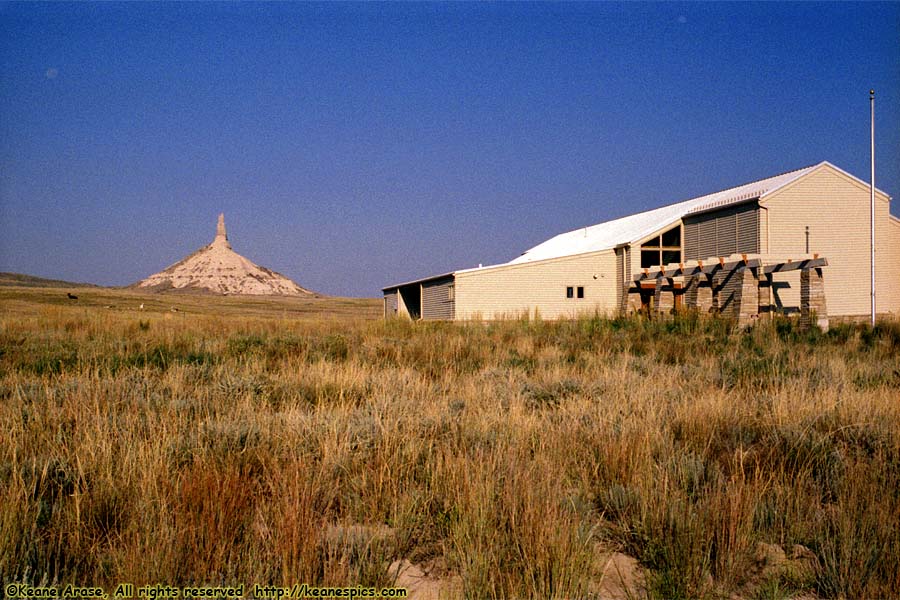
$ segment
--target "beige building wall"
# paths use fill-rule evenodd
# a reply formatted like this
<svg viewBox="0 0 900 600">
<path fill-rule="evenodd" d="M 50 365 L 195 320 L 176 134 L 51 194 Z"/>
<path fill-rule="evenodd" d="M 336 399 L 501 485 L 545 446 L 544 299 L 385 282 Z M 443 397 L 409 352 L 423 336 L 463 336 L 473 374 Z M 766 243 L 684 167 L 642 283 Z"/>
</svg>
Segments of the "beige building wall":
<svg viewBox="0 0 900 600">
<path fill-rule="evenodd" d="M 879 269 L 876 273 L 876 284 L 877 288 L 876 309 L 879 313 L 884 312 L 890 312 L 900 317 L 900 219 L 891 216 L 883 229 L 883 234 L 880 229 L 876 231 L 876 260 L 887 265 L 885 269 Z"/>
<path fill-rule="evenodd" d="M 584 314 L 614 315 L 617 308 L 617 290 L 615 252 L 611 250 L 520 264 L 506 265 L 455 273 L 456 320 L 512 318 L 526 314 L 534 316 L 536 310 L 543 319 L 572 318 Z M 585 295 L 583 299 L 566 297 L 566 286 L 584 287 Z"/>
<path fill-rule="evenodd" d="M 868 242 L 870 235 L 869 211 L 870 199 L 868 187 L 836 169 L 824 165 L 816 170 L 763 200 L 767 219 L 760 219 L 761 246 L 764 252 L 786 258 L 804 253 L 806 249 L 805 227 L 809 226 L 809 251 L 827 257 L 830 265 L 824 269 L 826 300 L 829 316 L 862 316 L 870 312 L 870 263 Z M 884 307 L 896 305 L 896 297 L 891 280 L 900 276 L 898 263 L 876 258 L 878 295 L 885 300 Z M 777 296 L 785 307 L 800 307 L 800 289 L 798 272 L 775 276 Z M 876 191 L 876 236 L 887 240 L 890 230 L 889 197 Z M 888 251 L 882 248 L 882 258 L 887 258 Z"/>
</svg>

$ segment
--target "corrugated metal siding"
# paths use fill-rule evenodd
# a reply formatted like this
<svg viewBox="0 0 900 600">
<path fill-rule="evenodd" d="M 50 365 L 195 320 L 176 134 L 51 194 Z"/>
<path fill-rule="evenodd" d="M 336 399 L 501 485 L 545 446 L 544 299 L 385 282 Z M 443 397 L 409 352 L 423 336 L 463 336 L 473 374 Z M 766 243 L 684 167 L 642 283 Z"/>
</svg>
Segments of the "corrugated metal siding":
<svg viewBox="0 0 900 600">
<path fill-rule="evenodd" d="M 868 187 L 825 165 L 793 184 L 765 199 L 769 218 L 769 254 L 787 257 L 805 252 L 805 227 L 810 226 L 810 251 L 828 258 L 829 266 L 823 269 L 828 314 L 835 316 L 866 315 L 870 310 L 870 262 L 868 241 L 870 233 Z M 897 262 L 886 260 L 890 253 L 878 241 L 876 261 L 879 306 L 887 307 L 897 302 L 891 283 L 899 277 Z M 778 297 L 785 306 L 800 307 L 799 274 L 775 275 Z M 876 193 L 876 239 L 888 241 L 890 236 L 889 204 L 881 193 Z"/>
<path fill-rule="evenodd" d="M 397 315 L 398 309 L 398 295 L 396 290 L 384 293 L 384 301 L 385 317 L 392 317 Z"/>
<path fill-rule="evenodd" d="M 685 260 L 706 259 L 715 256 L 725 256 L 735 253 L 759 253 L 759 207 L 755 202 L 691 217 L 686 217 L 684 222 Z"/>
<path fill-rule="evenodd" d="M 616 277 L 616 259 L 614 249 L 600 252 L 456 273 L 456 319 L 495 319 L 515 317 L 528 313 L 533 315 L 535 310 L 544 318 L 551 319 L 597 313 L 614 315 L 619 303 L 619 287 Z M 585 287 L 585 298 L 566 299 L 566 286 Z"/>
<path fill-rule="evenodd" d="M 759 216 L 760 210 L 755 204 L 753 210 L 744 210 L 737 213 L 737 252 L 744 253 L 759 253 Z"/>
<path fill-rule="evenodd" d="M 686 255 L 684 259 L 689 260 L 704 259 L 716 255 L 717 251 L 716 232 L 716 223 L 715 219 L 708 219 L 697 222 L 692 220 L 685 224 L 686 229 L 690 229 L 696 227 L 698 232 L 698 248 L 699 254 L 695 256 Z"/>
<path fill-rule="evenodd" d="M 717 240 L 717 256 L 727 256 L 737 252 L 737 230 L 736 215 L 733 209 L 724 211 L 716 218 Z"/>
<path fill-rule="evenodd" d="M 454 308 L 455 301 L 450 299 L 450 289 L 455 280 L 451 277 L 446 279 L 424 282 L 422 284 L 422 320 L 453 320 L 455 311 Z"/>
<path fill-rule="evenodd" d="M 693 227 L 683 227 L 684 253 L 686 257 L 699 256 L 699 229 L 698 225 Z"/>
</svg>

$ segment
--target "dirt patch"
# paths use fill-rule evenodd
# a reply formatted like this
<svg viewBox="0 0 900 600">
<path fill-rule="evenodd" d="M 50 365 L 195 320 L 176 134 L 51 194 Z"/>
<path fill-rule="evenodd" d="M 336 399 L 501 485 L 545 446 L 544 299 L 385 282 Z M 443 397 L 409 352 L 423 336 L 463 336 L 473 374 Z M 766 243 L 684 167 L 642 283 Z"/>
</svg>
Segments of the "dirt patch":
<svg viewBox="0 0 900 600">
<path fill-rule="evenodd" d="M 643 598 L 647 596 L 645 570 L 634 557 L 618 552 L 599 554 L 597 560 L 598 582 L 594 590 L 598 598 L 602 600 L 630 600 L 634 598 Z"/>
<path fill-rule="evenodd" d="M 442 570 L 431 564 L 420 565 L 412 563 L 406 559 L 394 561 L 389 568 L 389 575 L 396 580 L 393 586 L 407 588 L 409 600 L 436 600 L 462 597 L 462 583 L 459 576 L 441 574 Z"/>
<path fill-rule="evenodd" d="M 818 596 L 808 591 L 815 581 L 820 566 L 814 553 L 808 548 L 798 544 L 785 548 L 779 545 L 761 542 L 756 546 L 755 562 L 748 575 L 748 582 L 736 593 L 731 595 L 731 600 L 742 600 L 749 598 L 777 596 L 799 600 L 817 600 Z"/>
</svg>

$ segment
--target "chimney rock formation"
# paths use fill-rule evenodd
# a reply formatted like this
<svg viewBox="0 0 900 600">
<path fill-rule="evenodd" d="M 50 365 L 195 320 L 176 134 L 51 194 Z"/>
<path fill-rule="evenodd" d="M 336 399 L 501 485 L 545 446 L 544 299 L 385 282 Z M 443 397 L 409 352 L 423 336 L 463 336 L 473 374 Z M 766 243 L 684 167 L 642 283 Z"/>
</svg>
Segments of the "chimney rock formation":
<svg viewBox="0 0 900 600">
<path fill-rule="evenodd" d="M 160 291 L 174 290 L 201 291 L 231 295 L 258 295 L 313 296 L 314 293 L 301 287 L 287 277 L 260 266 L 233 251 L 228 239 L 224 222 L 224 214 L 219 214 L 215 238 L 211 244 L 200 249 L 172 266 L 137 283 L 134 287 Z"/>
<path fill-rule="evenodd" d="M 217 231 L 212 245 L 223 245 L 229 249 L 232 249 L 228 241 L 227 235 L 224 222 L 224 214 L 220 213 L 218 217 L 217 227 Z"/>
</svg>

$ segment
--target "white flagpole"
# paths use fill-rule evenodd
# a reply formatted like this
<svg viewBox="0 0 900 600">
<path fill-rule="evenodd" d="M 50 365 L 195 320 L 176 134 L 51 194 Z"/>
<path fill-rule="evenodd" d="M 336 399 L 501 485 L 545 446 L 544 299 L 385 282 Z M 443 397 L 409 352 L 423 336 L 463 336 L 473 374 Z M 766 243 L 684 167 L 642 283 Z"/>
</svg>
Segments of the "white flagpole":
<svg viewBox="0 0 900 600">
<path fill-rule="evenodd" d="M 875 170 L 874 121 L 874 90 L 870 90 L 870 152 L 871 162 L 870 185 L 870 208 L 871 230 L 870 238 L 871 244 L 871 324 L 874 328 L 876 316 L 876 295 L 875 242 Z"/>
</svg>

